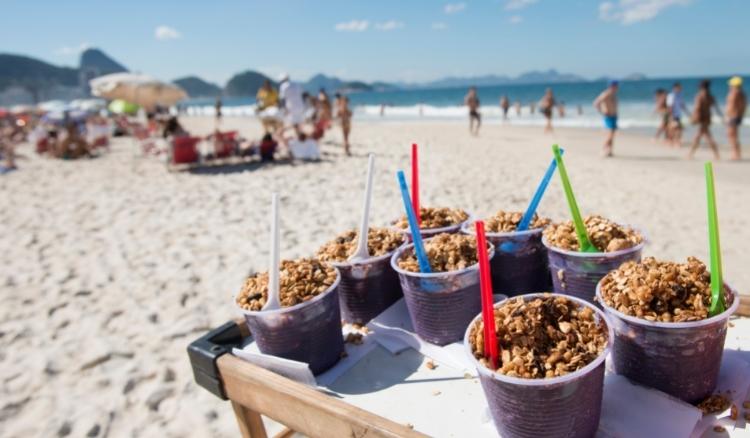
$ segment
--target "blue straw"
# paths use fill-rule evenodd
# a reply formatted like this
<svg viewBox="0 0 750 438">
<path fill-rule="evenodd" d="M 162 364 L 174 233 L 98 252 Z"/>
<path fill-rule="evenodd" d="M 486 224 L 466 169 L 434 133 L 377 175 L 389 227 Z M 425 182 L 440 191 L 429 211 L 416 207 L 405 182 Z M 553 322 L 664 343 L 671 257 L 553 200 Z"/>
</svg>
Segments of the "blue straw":
<svg viewBox="0 0 750 438">
<path fill-rule="evenodd" d="M 544 194 L 555 171 L 557 166 L 556 160 L 553 159 L 537 189 L 528 207 L 517 228 L 517 231 L 523 231 L 527 230 L 533 217 Z M 560 148 L 560 153 L 563 154 L 564 150 Z"/>
<path fill-rule="evenodd" d="M 421 273 L 431 273 L 431 268 L 424 247 L 419 227 L 417 224 L 416 216 L 411 201 L 408 188 L 403 171 L 398 170 L 397 175 L 409 225 L 411 230 L 414 247 Z"/>
</svg>

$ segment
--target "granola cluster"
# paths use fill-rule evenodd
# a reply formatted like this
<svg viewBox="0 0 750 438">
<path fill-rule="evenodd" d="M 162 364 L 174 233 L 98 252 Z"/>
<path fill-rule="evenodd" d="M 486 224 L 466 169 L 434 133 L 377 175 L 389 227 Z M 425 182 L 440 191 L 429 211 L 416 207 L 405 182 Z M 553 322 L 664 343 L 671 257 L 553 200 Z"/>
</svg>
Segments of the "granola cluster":
<svg viewBox="0 0 750 438">
<path fill-rule="evenodd" d="M 710 276 L 704 264 L 694 257 L 689 257 L 684 264 L 670 262 L 658 261 L 652 257 L 646 257 L 640 264 L 632 261 L 623 264 L 617 269 L 612 271 L 603 278 L 601 286 L 601 294 L 604 302 L 609 306 L 625 314 L 652 321 L 667 322 L 683 322 L 707 319 L 711 301 Z M 725 302 L 730 304 L 732 299 L 730 291 L 725 289 Z"/>
<path fill-rule="evenodd" d="M 468 219 L 469 215 L 464 210 L 441 207 L 440 208 L 420 207 L 421 229 L 428 229 L 441 228 L 460 224 Z M 402 229 L 408 229 L 409 225 L 406 216 L 401 216 L 394 224 L 395 227 Z"/>
<path fill-rule="evenodd" d="M 726 395 L 720 393 L 718 394 L 714 394 L 701 401 L 697 406 L 703 413 L 703 415 L 715 414 L 718 413 L 723 412 L 730 408 L 731 402 L 731 398 Z"/>
<path fill-rule="evenodd" d="M 493 216 L 485 219 L 485 228 L 486 232 L 491 232 L 495 233 L 502 232 L 511 232 L 516 230 L 523 216 L 524 212 L 508 212 L 500 210 Z M 529 229 L 542 228 L 547 226 L 551 221 L 547 218 L 541 218 L 535 214 L 529 226 Z"/>
<path fill-rule="evenodd" d="M 441 233 L 432 238 L 425 241 L 425 250 L 433 272 L 445 272 L 464 269 L 477 263 L 477 246 L 476 237 L 469 235 Z M 419 266 L 413 246 L 404 252 L 398 262 L 398 266 L 402 269 L 412 272 L 420 272 Z"/>
<path fill-rule="evenodd" d="M 319 248 L 316 255 L 319 260 L 329 262 L 345 262 L 356 251 L 358 242 L 358 232 L 355 230 L 348 230 Z M 368 240 L 367 244 L 369 253 L 372 257 L 382 256 L 390 253 L 404 243 L 404 238 L 403 234 L 388 228 L 381 228 L 371 227 L 368 231 Z"/>
<path fill-rule="evenodd" d="M 601 252 L 613 252 L 633 247 L 643 242 L 643 236 L 635 230 L 615 223 L 598 215 L 584 217 L 584 222 L 589 238 L 594 246 Z M 544 229 L 544 235 L 549 244 L 555 247 L 571 251 L 579 251 L 579 245 L 573 221 L 568 221 L 563 223 L 553 224 Z"/>
<path fill-rule="evenodd" d="M 294 261 L 286 260 L 281 262 L 279 289 L 281 307 L 290 307 L 309 300 L 327 290 L 335 281 L 337 276 L 335 268 L 327 266 L 318 260 L 314 259 L 302 259 Z M 267 271 L 253 275 L 247 279 L 236 299 L 237 304 L 245 310 L 260 311 L 266 303 L 268 295 L 268 286 L 269 276 Z"/>
<path fill-rule="evenodd" d="M 497 372 L 508 376 L 531 379 L 551 378 L 561 376 L 583 368 L 604 352 L 608 341 L 608 332 L 604 322 L 597 320 L 595 313 L 590 307 L 581 307 L 571 300 L 563 297 L 547 295 L 527 301 L 520 297 L 510 299 L 494 311 L 499 357 Z M 479 320 L 471 329 L 469 340 L 474 355 L 484 366 L 491 367 L 490 361 L 485 358 L 484 346 L 483 321 Z"/>
</svg>

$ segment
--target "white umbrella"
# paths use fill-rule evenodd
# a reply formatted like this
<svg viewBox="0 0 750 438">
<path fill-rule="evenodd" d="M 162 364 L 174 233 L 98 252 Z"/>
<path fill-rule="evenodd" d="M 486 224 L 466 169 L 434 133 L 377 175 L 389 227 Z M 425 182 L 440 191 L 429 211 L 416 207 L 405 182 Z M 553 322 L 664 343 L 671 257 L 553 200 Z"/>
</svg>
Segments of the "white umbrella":
<svg viewBox="0 0 750 438">
<path fill-rule="evenodd" d="M 109 99 L 120 99 L 151 109 L 157 105 L 170 106 L 188 97 L 186 92 L 181 88 L 173 84 L 165 83 L 146 75 L 130 73 L 116 73 L 95 78 L 89 82 L 93 95 Z"/>
</svg>

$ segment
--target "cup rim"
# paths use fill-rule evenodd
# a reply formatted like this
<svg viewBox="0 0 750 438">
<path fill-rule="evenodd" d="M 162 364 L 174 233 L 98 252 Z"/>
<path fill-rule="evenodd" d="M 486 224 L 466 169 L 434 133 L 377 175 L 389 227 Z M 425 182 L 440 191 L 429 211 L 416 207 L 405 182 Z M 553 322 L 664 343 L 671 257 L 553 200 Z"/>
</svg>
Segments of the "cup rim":
<svg viewBox="0 0 750 438">
<path fill-rule="evenodd" d="M 397 251 L 404 246 L 408 244 L 405 242 L 400 245 L 391 251 L 385 254 L 378 256 L 371 256 L 366 259 L 360 261 L 352 262 L 347 260 L 342 262 L 332 261 L 322 261 L 322 263 L 329 264 L 337 268 L 351 267 L 376 263 L 389 258 Z"/>
<path fill-rule="evenodd" d="M 392 254 L 390 264 L 392 268 L 400 275 L 404 275 L 421 278 L 437 278 L 452 275 L 459 275 L 471 271 L 479 269 L 479 263 L 478 262 L 460 270 L 441 272 L 433 272 L 427 273 L 407 271 L 399 267 L 397 262 L 401 255 L 409 248 L 414 246 L 414 242 L 403 245 Z M 495 247 L 489 240 L 487 243 L 490 248 L 488 255 L 488 261 L 491 261 L 495 254 Z M 431 237 L 423 240 L 427 243 L 435 237 Z"/>
<path fill-rule="evenodd" d="M 642 237 L 642 241 L 637 245 L 617 251 L 609 252 L 586 253 L 577 251 L 572 251 L 556 247 L 550 244 L 545 236 L 542 237 L 542 244 L 549 250 L 570 257 L 587 258 L 602 257 L 602 256 L 611 258 L 642 250 L 649 241 L 645 232 L 643 232 L 641 228 L 625 224 L 621 224 L 617 223 L 618 225 L 630 228 L 638 233 Z"/>
<path fill-rule="evenodd" d="M 486 237 L 514 237 L 525 236 L 540 233 L 542 233 L 546 226 L 539 228 L 533 228 L 521 231 L 495 232 L 485 232 Z M 461 228 L 461 232 L 468 235 L 476 235 L 476 232 L 470 228 L 471 222 L 468 220 L 464 222 Z"/>
<path fill-rule="evenodd" d="M 286 313 L 297 310 L 301 308 L 309 306 L 322 300 L 326 296 L 333 292 L 339 285 L 341 278 L 341 273 L 337 267 L 333 266 L 336 272 L 337 277 L 333 284 L 327 289 L 313 298 L 305 302 L 300 303 L 293 306 L 285 307 L 280 307 L 279 309 L 271 310 L 263 310 L 253 311 L 244 309 L 237 304 L 236 295 L 234 298 L 234 305 L 245 315 L 251 315 L 255 316 L 260 315 L 269 315 Z"/>
<path fill-rule="evenodd" d="M 565 298 L 592 309 L 606 325 L 608 338 L 605 348 L 594 360 L 582 368 L 566 375 L 549 378 L 530 379 L 508 376 L 489 369 L 482 364 L 474 357 L 469 339 L 470 333 L 473 327 L 482 316 L 481 312 L 473 318 L 466 330 L 463 341 L 465 353 L 476 368 L 478 372 L 501 382 L 523 386 L 545 386 L 568 383 L 590 372 L 598 366 L 602 365 L 611 351 L 614 340 L 614 328 L 605 312 L 598 308 L 593 304 L 573 296 L 555 293 L 530 293 L 507 298 L 493 305 L 493 310 L 509 300 L 521 297 L 525 300 L 548 296 Z"/>
<path fill-rule="evenodd" d="M 459 208 L 454 210 L 460 210 L 467 214 L 468 216 L 466 220 L 459 223 L 443 227 L 437 228 L 419 228 L 421 233 L 428 232 L 431 234 L 439 234 L 455 228 L 460 231 L 462 226 L 466 223 L 472 220 L 474 217 L 473 213 L 463 208 Z M 403 228 L 399 228 L 395 226 L 395 222 L 399 219 L 397 219 L 390 222 L 391 228 L 396 231 L 411 236 L 411 231 L 410 227 Z"/>
<path fill-rule="evenodd" d="M 733 300 L 731 306 L 721 313 L 712 317 L 696 321 L 678 322 L 668 322 L 652 321 L 625 314 L 607 304 L 603 299 L 601 292 L 601 285 L 604 278 L 597 283 L 595 297 L 597 302 L 601 304 L 605 312 L 630 323 L 652 328 L 678 329 L 697 328 L 710 325 L 721 320 L 730 318 L 735 312 L 740 305 L 739 293 L 726 282 L 724 282 L 724 286 L 729 288 L 732 294 Z"/>
</svg>

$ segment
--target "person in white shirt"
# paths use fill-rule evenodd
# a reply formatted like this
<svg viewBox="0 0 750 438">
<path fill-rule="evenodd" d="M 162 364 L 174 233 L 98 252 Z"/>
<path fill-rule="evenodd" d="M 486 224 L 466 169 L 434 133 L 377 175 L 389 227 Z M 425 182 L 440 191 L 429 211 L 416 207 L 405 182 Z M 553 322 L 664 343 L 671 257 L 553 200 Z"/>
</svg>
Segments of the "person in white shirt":
<svg viewBox="0 0 750 438">
<path fill-rule="evenodd" d="M 689 112 L 685 104 L 681 93 L 682 89 L 680 82 L 673 83 L 672 91 L 668 94 L 666 103 L 671 115 L 671 121 L 669 127 L 669 138 L 671 139 L 672 145 L 679 148 L 681 145 L 682 134 L 683 128 L 681 120 L 683 112 Z"/>
<path fill-rule="evenodd" d="M 297 134 L 301 133 L 300 125 L 304 122 L 305 104 L 303 98 L 303 88 L 297 83 L 290 81 L 288 74 L 285 73 L 280 76 L 280 88 L 279 97 L 281 101 L 281 107 L 285 109 L 285 120 L 287 124 L 292 126 Z"/>
</svg>

